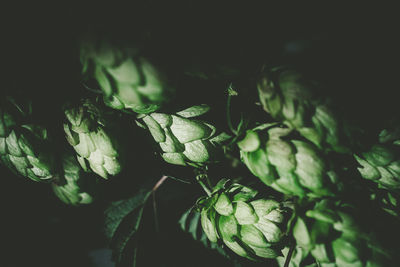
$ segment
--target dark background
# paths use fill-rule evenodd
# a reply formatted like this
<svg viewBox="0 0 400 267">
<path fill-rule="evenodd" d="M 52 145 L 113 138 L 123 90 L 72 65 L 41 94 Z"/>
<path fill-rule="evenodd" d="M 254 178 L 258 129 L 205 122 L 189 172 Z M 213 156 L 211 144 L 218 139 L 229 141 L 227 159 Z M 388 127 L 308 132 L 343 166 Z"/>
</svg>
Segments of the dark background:
<svg viewBox="0 0 400 267">
<path fill-rule="evenodd" d="M 123 7 L 112 2 L 102 6 L 98 3 L 65 4 L 58 7 L 33 4 L 2 8 L 1 30 L 1 98 L 8 91 L 18 90 L 42 103 L 42 108 L 52 121 L 57 122 L 59 113 L 57 108 L 67 99 L 71 99 L 82 93 L 77 40 L 85 31 L 98 30 L 110 32 L 118 38 L 132 40 L 146 38 L 152 40 L 147 51 L 151 51 L 172 69 L 188 65 L 200 66 L 204 71 L 220 64 L 226 64 L 242 70 L 251 77 L 264 62 L 268 65 L 293 64 L 306 69 L 328 85 L 326 93 L 340 100 L 340 105 L 350 118 L 368 125 L 381 123 L 388 116 L 399 113 L 398 96 L 398 81 L 399 63 L 397 38 L 399 30 L 395 10 L 389 6 L 344 5 L 340 6 L 312 3 L 277 5 L 250 5 L 247 0 L 238 5 L 230 2 L 207 5 L 195 2 L 146 1 Z M 0 165 L 0 266 L 112 266 L 98 259 L 108 258 L 107 244 L 102 234 L 102 205 L 80 208 L 66 207 L 54 197 L 47 186 L 14 176 Z M 206 261 L 207 256 L 217 259 L 218 265 L 230 264 L 215 255 L 207 254 L 200 245 L 182 245 L 179 241 L 189 244 L 191 240 L 182 234 L 177 238 L 172 238 L 170 246 L 182 251 L 182 263 L 193 255 L 205 255 L 197 266 L 214 266 Z"/>
</svg>

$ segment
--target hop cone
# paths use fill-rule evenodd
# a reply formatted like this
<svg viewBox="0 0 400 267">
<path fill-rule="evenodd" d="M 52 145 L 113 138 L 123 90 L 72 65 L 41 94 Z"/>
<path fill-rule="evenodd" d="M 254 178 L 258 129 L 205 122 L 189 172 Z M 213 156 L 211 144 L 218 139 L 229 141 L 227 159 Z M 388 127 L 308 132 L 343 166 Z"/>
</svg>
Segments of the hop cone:
<svg viewBox="0 0 400 267">
<path fill-rule="evenodd" d="M 124 110 L 130 110 L 139 113 L 148 113 L 156 111 L 166 102 L 167 102 L 173 93 L 172 88 L 167 85 L 167 81 L 163 74 L 147 59 L 139 55 L 135 49 L 128 49 L 110 45 L 112 44 L 102 41 L 96 42 L 89 42 L 83 43 L 81 50 L 81 61 L 83 65 L 83 74 L 96 80 L 104 94 L 104 100 L 107 105 L 115 109 Z"/>
<path fill-rule="evenodd" d="M 282 128 L 275 124 L 265 124 L 248 131 L 244 139 L 238 143 L 241 153 L 241 159 L 253 174 L 258 177 L 267 185 L 284 194 L 293 195 L 302 197 L 306 196 L 310 197 L 333 196 L 342 186 L 338 181 L 337 174 L 330 165 L 329 161 L 324 160 L 324 156 L 318 148 L 312 143 L 307 140 L 298 138 L 294 136 L 295 132 L 289 128 Z"/>
<path fill-rule="evenodd" d="M 303 136 L 320 148 L 331 150 L 338 152 L 349 152 L 346 142 L 345 128 L 339 120 L 333 110 L 329 102 L 326 98 L 319 97 L 316 93 L 319 88 L 317 83 L 311 80 L 307 80 L 305 76 L 295 70 L 287 68 L 282 67 L 278 68 L 273 68 L 264 72 L 259 80 L 257 85 L 260 99 L 265 111 L 267 112 L 275 119 L 286 124 L 290 127 L 295 129 Z"/>
<path fill-rule="evenodd" d="M 56 171 L 54 160 L 54 154 L 52 150 L 52 144 L 48 135 L 47 127 L 31 122 L 32 108 L 32 102 L 19 100 L 8 97 L 1 101 L 0 110 L 0 156 L 1 162 L 9 168 L 15 173 L 31 179 L 35 181 L 44 181 L 54 178 Z"/>
<path fill-rule="evenodd" d="M 162 156 L 165 161 L 172 164 L 183 165 L 187 165 L 199 167 L 217 160 L 222 152 L 222 148 L 218 145 L 229 137 L 223 133 L 217 135 L 216 129 L 213 125 L 193 118 L 199 116 L 209 111 L 209 106 L 203 105 L 192 107 L 176 113 L 176 114 L 154 113 L 147 115 L 142 118 L 154 139 L 159 144 L 162 151 Z"/>
<path fill-rule="evenodd" d="M 330 202 L 325 200 L 316 203 L 314 207 L 306 211 L 305 216 L 299 216 L 296 221 L 293 230 L 293 234 L 298 246 L 309 251 L 318 263 L 322 266 L 389 266 L 387 263 L 389 257 L 378 242 L 369 231 L 364 230 L 361 226 L 366 226 L 366 224 L 360 225 L 356 220 L 354 216 L 354 208 L 343 204 Z"/>
<path fill-rule="evenodd" d="M 85 175 L 75 156 L 71 153 L 65 153 L 62 160 L 63 174 L 63 181 L 52 185 L 55 195 L 63 202 L 67 204 L 74 205 L 89 204 L 93 202 L 95 193 L 96 181 Z"/>
<path fill-rule="evenodd" d="M 272 199 L 268 199 L 260 197 L 257 191 L 239 184 L 232 184 L 226 188 L 216 189 L 211 197 L 204 199 L 198 201 L 199 205 L 202 206 L 201 213 L 201 221 L 202 227 L 208 238 L 212 242 L 222 241 L 228 247 L 238 255 L 254 260 L 262 258 L 275 258 L 281 255 L 281 250 L 285 242 L 286 230 L 286 225 L 291 213 L 291 209 Z"/>
<path fill-rule="evenodd" d="M 65 110 L 66 121 L 64 124 L 64 130 L 68 141 L 76 151 L 78 160 L 84 170 L 87 171 L 90 169 L 97 174 L 106 179 L 121 172 L 122 168 L 121 155 L 121 147 L 118 143 L 118 138 L 114 135 L 110 125 L 112 121 L 106 117 L 100 106 L 89 100 L 83 100 L 79 105 L 67 107 Z"/>
<path fill-rule="evenodd" d="M 400 190 L 400 127 L 396 130 L 383 130 L 379 135 L 379 141 L 375 144 L 367 151 L 354 156 L 361 166 L 358 169 L 362 177 L 373 181 L 377 183 L 379 187 L 394 190 Z"/>
</svg>

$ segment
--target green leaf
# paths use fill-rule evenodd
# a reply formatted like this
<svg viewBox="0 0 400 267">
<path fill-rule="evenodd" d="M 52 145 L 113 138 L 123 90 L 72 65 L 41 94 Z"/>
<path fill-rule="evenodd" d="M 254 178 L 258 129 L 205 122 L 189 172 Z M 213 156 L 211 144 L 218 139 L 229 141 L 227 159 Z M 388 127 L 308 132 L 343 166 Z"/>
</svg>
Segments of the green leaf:
<svg viewBox="0 0 400 267">
<path fill-rule="evenodd" d="M 116 266 L 135 266 L 135 255 L 137 247 L 137 241 L 134 237 L 138 234 L 145 204 L 151 194 L 154 183 L 154 179 L 149 179 L 137 192 L 134 196 L 128 199 L 112 202 L 105 211 L 105 224 L 104 229 L 105 235 L 110 241 L 110 246 L 113 251 L 113 259 L 116 263 Z"/>
<path fill-rule="evenodd" d="M 144 205 L 141 205 L 136 208 L 127 216 L 123 220 L 119 225 L 113 238 L 111 241 L 110 246 L 113 251 L 113 258 L 117 265 L 119 266 L 123 258 L 126 254 L 125 252 L 127 248 L 128 242 L 132 241 L 132 239 L 137 232 L 138 232 L 142 217 L 144 208 Z M 136 250 L 136 246 L 132 249 Z"/>
<path fill-rule="evenodd" d="M 201 236 L 198 231 L 200 227 L 201 229 L 200 220 L 200 213 L 193 210 L 193 208 L 191 208 L 184 213 L 179 221 L 182 230 L 191 234 L 194 240 L 199 240 Z"/>
<path fill-rule="evenodd" d="M 105 211 L 105 234 L 107 238 L 111 240 L 115 234 L 117 229 L 125 217 L 138 207 L 142 207 L 151 193 L 150 189 L 146 188 L 142 188 L 136 195 L 131 198 L 127 200 L 122 200 L 111 203 Z"/>
<path fill-rule="evenodd" d="M 183 231 L 189 233 L 193 238 L 195 240 L 202 243 L 206 248 L 210 249 L 215 250 L 220 254 L 225 257 L 229 259 L 232 257 L 217 243 L 210 242 L 206 235 L 201 226 L 201 214 L 192 207 L 186 211 L 182 216 L 179 221 L 180 226 Z"/>
<path fill-rule="evenodd" d="M 238 135 L 240 135 L 246 130 L 249 123 L 249 121 L 248 120 L 243 118 L 243 113 L 241 113 L 241 115 L 239 123 L 237 127 L 237 131 L 236 129 Z"/>
<path fill-rule="evenodd" d="M 223 132 L 218 135 L 210 139 L 211 142 L 215 144 L 220 144 L 230 139 L 231 138 L 233 137 L 228 134 L 224 132 Z"/>
<path fill-rule="evenodd" d="M 126 261 L 132 266 L 135 266 L 135 257 L 134 255 L 137 248 L 137 243 L 134 237 L 138 232 L 139 230 L 145 204 L 152 191 L 148 188 L 151 184 L 150 182 L 142 187 L 135 196 L 127 200 L 117 201 L 112 203 L 105 212 L 105 231 L 106 237 L 110 239 L 110 246 L 113 251 L 113 260 L 116 262 L 117 266 L 126 266 L 122 263 Z M 124 258 L 129 257 L 129 260 Z"/>
</svg>

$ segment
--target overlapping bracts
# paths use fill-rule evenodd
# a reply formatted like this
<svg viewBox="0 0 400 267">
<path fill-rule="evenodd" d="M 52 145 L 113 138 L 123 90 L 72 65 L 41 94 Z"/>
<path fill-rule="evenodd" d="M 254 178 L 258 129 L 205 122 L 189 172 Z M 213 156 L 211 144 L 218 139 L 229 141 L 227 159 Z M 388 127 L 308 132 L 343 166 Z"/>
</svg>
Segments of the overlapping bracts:
<svg viewBox="0 0 400 267">
<path fill-rule="evenodd" d="M 65 108 L 65 116 L 66 120 L 64 124 L 64 129 L 68 142 L 75 149 L 79 163 L 85 171 L 91 170 L 105 179 L 118 174 L 122 171 L 123 162 L 122 149 L 117 137 L 113 135 L 110 125 L 112 121 L 106 117 L 100 105 L 88 99 L 85 99 L 76 105 L 70 105 Z"/>
<path fill-rule="evenodd" d="M 342 187 L 341 183 L 337 174 L 331 165 L 329 160 L 325 159 L 323 153 L 311 142 L 306 139 L 299 138 L 296 134 L 294 130 L 286 127 L 281 127 L 280 124 L 265 124 L 248 131 L 244 139 L 238 143 L 241 153 L 242 160 L 253 174 L 262 180 L 267 185 L 282 193 L 295 196 L 304 197 L 311 197 L 334 196 Z"/>
<path fill-rule="evenodd" d="M 210 163 L 218 161 L 223 155 L 222 150 L 221 143 L 229 138 L 226 134 L 218 132 L 215 126 L 206 122 L 195 118 L 208 112 L 210 108 L 208 105 L 198 105 L 181 111 L 174 114 L 158 113 L 152 113 L 143 117 L 142 119 L 144 123 L 149 130 L 155 141 L 159 144 L 162 151 L 161 154 L 164 160 L 169 163 L 179 165 L 188 165 L 196 167 L 200 167 Z"/>
<path fill-rule="evenodd" d="M 100 87 L 104 95 L 104 102 L 109 106 L 115 109 L 129 111 L 146 114 L 157 110 L 173 96 L 175 90 L 168 83 L 166 76 L 148 59 L 140 54 L 137 49 L 132 48 L 120 47 L 113 45 L 105 40 L 89 40 L 81 44 L 81 60 L 83 68 L 83 73 L 86 78 L 95 79 Z"/>
<path fill-rule="evenodd" d="M 254 260 L 265 258 L 275 258 L 281 255 L 281 250 L 285 243 L 287 222 L 291 215 L 291 208 L 273 199 L 262 198 L 257 191 L 248 187 L 238 184 L 233 184 L 228 186 L 216 187 L 213 194 L 208 198 L 199 200 L 198 204 L 201 206 L 201 223 L 204 231 L 211 242 L 215 242 L 222 241 L 226 246 L 239 255 Z"/>
<path fill-rule="evenodd" d="M 32 122 L 31 118 L 33 110 L 32 109 L 32 102 L 10 97 L 1 100 L 0 111 L 0 156 L 1 162 L 14 172 L 22 176 L 27 177 L 35 181 L 49 181 L 55 178 L 57 170 L 55 160 L 55 153 L 53 149 L 53 145 L 47 127 L 39 123 Z"/>
</svg>

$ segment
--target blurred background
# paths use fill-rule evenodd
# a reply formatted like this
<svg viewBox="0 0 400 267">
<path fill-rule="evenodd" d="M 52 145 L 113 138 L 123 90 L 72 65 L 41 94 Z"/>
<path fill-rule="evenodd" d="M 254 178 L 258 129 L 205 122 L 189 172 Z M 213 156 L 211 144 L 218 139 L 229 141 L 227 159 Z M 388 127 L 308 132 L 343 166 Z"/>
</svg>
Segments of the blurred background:
<svg viewBox="0 0 400 267">
<path fill-rule="evenodd" d="M 58 109 L 66 99 L 73 98 L 82 93 L 79 56 L 77 41 L 87 31 L 103 31 L 124 41 L 146 40 L 147 48 L 169 68 L 192 67 L 201 72 L 218 75 L 219 66 L 239 70 L 250 77 L 255 76 L 262 63 L 270 66 L 286 64 L 296 65 L 308 70 L 325 83 L 329 89 L 326 93 L 339 99 L 344 110 L 352 117 L 366 124 L 371 120 L 379 122 L 380 117 L 399 113 L 398 94 L 399 53 L 397 37 L 400 25 L 391 7 L 380 5 L 371 6 L 350 4 L 338 6 L 308 2 L 282 5 L 251 5 L 245 1 L 235 4 L 231 2 L 207 5 L 198 1 L 137 1 L 126 7 L 110 2 L 102 7 L 98 2 L 50 6 L 33 4 L 2 8 L 1 25 L 1 98 L 8 92 L 17 89 L 42 103 L 41 107 L 57 128 Z M 67 207 L 56 198 L 48 187 L 13 175 L 4 167 L 0 165 L 0 243 L 0 266 L 8 267 L 31 266 L 86 266 L 113 267 L 102 226 L 104 205 L 100 204 L 88 207 Z M 180 259 L 175 266 L 183 266 L 194 257 L 199 260 L 189 266 L 230 266 L 228 261 L 191 240 L 191 236 L 179 231 L 176 221 L 170 221 L 173 230 L 156 238 L 151 242 L 174 243 L 169 248 L 154 245 L 154 253 L 166 261 L 147 266 L 168 266 L 169 258 Z M 170 200 L 162 210 L 168 210 L 178 200 Z M 193 192 L 194 199 L 199 192 Z M 188 208 L 190 204 L 180 203 Z"/>
</svg>

